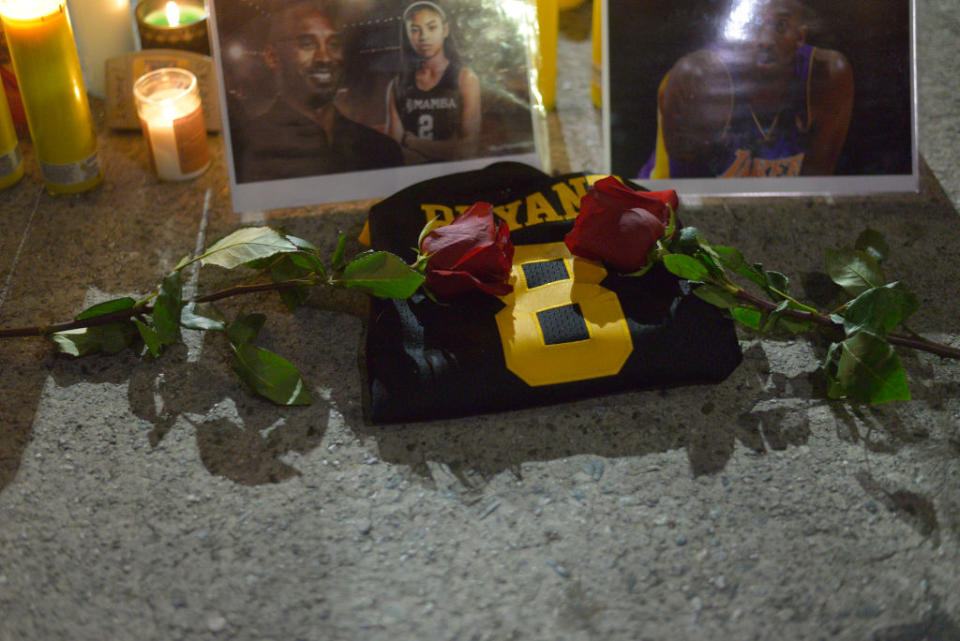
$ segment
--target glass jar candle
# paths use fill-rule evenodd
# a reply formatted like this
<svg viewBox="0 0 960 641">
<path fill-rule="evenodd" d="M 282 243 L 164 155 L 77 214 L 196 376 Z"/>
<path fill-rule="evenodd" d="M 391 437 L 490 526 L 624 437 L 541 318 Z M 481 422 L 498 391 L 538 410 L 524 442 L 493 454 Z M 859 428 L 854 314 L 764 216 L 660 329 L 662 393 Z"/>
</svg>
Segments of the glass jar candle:
<svg viewBox="0 0 960 641">
<path fill-rule="evenodd" d="M 23 174 L 23 167 L 22 158 L 19 147 L 19 142 L 4 90 L 0 82 L 0 190 L 18 183 Z"/>
<path fill-rule="evenodd" d="M 133 89 L 134 97 L 143 133 L 149 149 L 151 164 L 159 178 L 163 180 L 186 180 L 201 175 L 210 164 L 211 159 L 196 76 L 187 70 L 178 68 L 162 68 L 148 73 L 137 79 Z"/>
<path fill-rule="evenodd" d="M 142 49 L 176 49 L 190 51 L 206 55 L 210 54 L 209 38 L 207 27 L 207 11 L 202 0 L 141 0 L 135 11 L 138 31 Z"/>
<path fill-rule="evenodd" d="M 35 152 L 47 190 L 55 194 L 85 192 L 102 182 L 103 176 L 97 152 L 97 141 L 76 46 L 66 8 L 65 0 L 0 0 L 0 13 Z"/>
</svg>

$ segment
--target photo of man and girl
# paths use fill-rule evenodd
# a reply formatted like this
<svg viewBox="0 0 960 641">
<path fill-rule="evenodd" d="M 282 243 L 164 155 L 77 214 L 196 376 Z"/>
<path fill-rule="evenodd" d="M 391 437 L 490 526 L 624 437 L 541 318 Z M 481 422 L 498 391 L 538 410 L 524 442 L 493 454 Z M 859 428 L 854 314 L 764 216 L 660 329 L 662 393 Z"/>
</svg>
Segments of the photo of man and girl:
<svg viewBox="0 0 960 641">
<path fill-rule="evenodd" d="M 527 80 L 527 53 L 522 27 L 506 15 L 500 2 L 456 0 L 215 0 L 214 5 L 235 183 L 242 184 L 486 159 L 484 164 L 507 157 L 536 156 Z M 435 166 L 425 171 L 435 174 L 444 171 Z"/>
</svg>

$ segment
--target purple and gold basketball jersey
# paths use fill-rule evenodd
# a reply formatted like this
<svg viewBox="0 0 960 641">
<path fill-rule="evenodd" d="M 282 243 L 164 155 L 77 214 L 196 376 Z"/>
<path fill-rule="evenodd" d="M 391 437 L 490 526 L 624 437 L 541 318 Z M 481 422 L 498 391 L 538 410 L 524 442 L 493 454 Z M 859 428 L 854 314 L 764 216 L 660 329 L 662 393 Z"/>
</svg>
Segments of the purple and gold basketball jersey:
<svg viewBox="0 0 960 641">
<path fill-rule="evenodd" d="M 810 85 L 811 69 L 815 46 L 804 45 L 797 49 L 794 65 L 794 72 L 785 104 L 770 122 L 761 122 L 742 96 L 742 83 L 730 65 L 724 64 L 730 75 L 734 90 L 733 110 L 717 149 L 707 157 L 685 160 L 670 157 L 665 145 L 659 117 L 656 149 L 637 177 L 657 179 L 702 177 L 742 178 L 747 177 L 783 177 L 800 175 L 807 146 L 810 127 Z"/>
</svg>

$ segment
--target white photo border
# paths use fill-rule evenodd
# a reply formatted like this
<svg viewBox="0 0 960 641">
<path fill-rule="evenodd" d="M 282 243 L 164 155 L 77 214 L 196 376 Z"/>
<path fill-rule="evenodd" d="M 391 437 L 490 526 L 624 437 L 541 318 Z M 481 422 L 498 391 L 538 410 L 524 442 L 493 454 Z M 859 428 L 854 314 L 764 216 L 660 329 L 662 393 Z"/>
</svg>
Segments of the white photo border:
<svg viewBox="0 0 960 641">
<path fill-rule="evenodd" d="M 909 11 L 909 45 L 910 129 L 911 174 L 812 176 L 767 178 L 695 178 L 651 179 L 625 175 L 621 177 L 634 180 L 652 190 L 673 189 L 684 195 L 699 197 L 780 197 L 862 195 L 899 192 L 919 192 L 918 110 L 918 80 L 916 56 L 916 0 L 906 0 Z M 611 82 L 609 61 L 611 57 L 609 33 L 609 0 L 594 0 L 602 2 L 602 83 L 603 97 L 602 110 L 604 157 L 604 171 L 609 174 L 617 172 L 613 160 L 611 113 Z M 644 97 L 655 102 L 656 95 Z M 631 55 L 643 55 L 634 50 Z"/>
<path fill-rule="evenodd" d="M 262 212 L 267 210 L 383 198 L 415 183 L 442 175 L 482 168 L 497 162 L 522 162 L 541 169 L 549 166 L 549 153 L 543 105 L 536 87 L 536 69 L 533 63 L 536 44 L 536 17 L 534 0 L 502 0 L 511 7 L 508 15 L 520 25 L 520 37 L 526 39 L 524 64 L 528 82 L 529 107 L 533 152 L 526 153 L 491 155 L 455 161 L 435 162 L 378 169 L 249 182 L 238 182 L 228 104 L 227 93 L 216 6 L 239 0 L 207 0 L 212 57 L 218 71 L 216 75 L 219 88 L 226 162 L 228 170 L 233 212 L 238 213 Z M 497 2 L 501 0 L 483 0 Z"/>
</svg>

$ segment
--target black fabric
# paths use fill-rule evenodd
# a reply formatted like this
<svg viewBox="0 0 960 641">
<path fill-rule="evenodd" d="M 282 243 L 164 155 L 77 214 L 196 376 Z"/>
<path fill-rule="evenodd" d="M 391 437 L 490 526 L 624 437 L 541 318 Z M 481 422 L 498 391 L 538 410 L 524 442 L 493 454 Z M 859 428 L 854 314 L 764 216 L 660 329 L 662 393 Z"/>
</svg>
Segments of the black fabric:
<svg viewBox="0 0 960 641">
<path fill-rule="evenodd" d="M 544 345 L 553 345 L 588 340 L 590 335 L 581 307 L 577 302 L 543 310 L 536 313 L 538 324 L 542 330 Z"/>
<path fill-rule="evenodd" d="M 566 279 L 570 277 L 564 261 L 558 259 L 532 264 L 526 264 L 522 266 L 529 288 L 534 288 L 554 282 Z"/>
<path fill-rule="evenodd" d="M 633 347 L 618 373 L 555 384 L 530 385 L 509 369 L 495 316 L 506 306 L 504 299 L 477 293 L 439 304 L 419 294 L 408 300 L 373 300 L 365 340 L 364 360 L 366 381 L 365 411 L 370 422 L 385 423 L 459 416 L 559 402 L 625 390 L 716 382 L 726 379 L 742 358 L 733 324 L 714 307 L 693 296 L 691 286 L 658 266 L 642 277 L 624 277 L 609 271 L 598 285 L 617 294 Z M 417 184 L 372 207 L 369 223 L 373 247 L 405 254 L 414 246 L 425 221 L 422 203 L 445 203 L 454 208 L 483 200 L 498 207 L 538 192 L 548 201 L 558 193 L 557 183 L 581 184 L 583 173 L 552 178 L 531 167 L 515 163 L 499 163 L 482 170 L 447 176 Z M 572 300 L 536 312 L 545 345 L 562 348 L 588 337 L 582 307 Z M 510 233 L 515 246 L 560 242 L 573 223 L 569 220 L 525 224 Z M 527 287 L 550 287 L 570 276 L 563 261 L 546 260 L 523 266 Z M 559 201 L 552 199 L 555 211 L 560 211 Z"/>
</svg>

